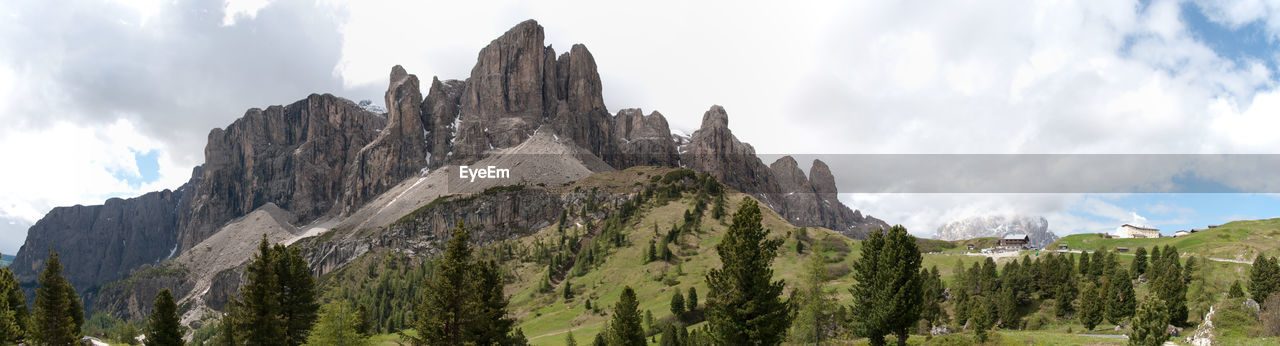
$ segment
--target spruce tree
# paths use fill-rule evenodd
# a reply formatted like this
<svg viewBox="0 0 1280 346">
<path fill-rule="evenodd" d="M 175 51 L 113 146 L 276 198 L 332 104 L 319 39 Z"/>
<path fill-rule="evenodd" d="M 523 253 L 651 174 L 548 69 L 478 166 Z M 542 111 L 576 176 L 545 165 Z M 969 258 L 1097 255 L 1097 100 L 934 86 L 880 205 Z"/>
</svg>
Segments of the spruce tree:
<svg viewBox="0 0 1280 346">
<path fill-rule="evenodd" d="M 30 312 L 27 305 L 26 297 L 21 290 L 20 285 L 10 270 L 6 267 L 0 267 L 0 303 L 8 313 L 12 314 L 13 330 L 4 337 L 0 338 L 0 343 L 13 343 L 15 344 L 24 339 L 30 328 L 28 325 L 30 318 Z"/>
<path fill-rule="evenodd" d="M 0 304 L 0 344 L 17 344 L 22 336 L 22 331 L 19 326 L 19 321 L 17 320 L 15 312 L 11 310 L 7 304 Z"/>
<path fill-rule="evenodd" d="M 699 299 L 697 293 L 696 288 L 691 286 L 688 290 L 688 294 L 685 300 L 687 307 L 687 311 L 693 311 L 697 310 L 699 303 Z"/>
<path fill-rule="evenodd" d="M 1003 285 L 997 296 L 998 302 L 997 306 L 1000 319 L 1004 328 L 1015 328 L 1020 325 L 1019 323 L 1017 294 L 1012 285 Z"/>
<path fill-rule="evenodd" d="M 1254 261 L 1251 269 L 1249 287 L 1250 293 L 1253 299 L 1261 304 L 1273 293 L 1280 284 L 1280 265 L 1276 264 L 1275 259 L 1259 254 Z"/>
<path fill-rule="evenodd" d="M 308 264 L 301 254 L 299 248 L 276 244 L 273 248 L 273 257 L 276 276 L 279 281 L 279 296 L 281 313 L 285 321 L 285 343 L 292 346 L 300 345 L 306 342 L 308 334 L 316 320 L 319 306 L 316 300 L 315 283 Z"/>
<path fill-rule="evenodd" d="M 498 264 L 492 260 L 478 266 L 475 281 L 475 301 L 472 305 L 473 313 L 475 320 L 467 327 L 467 342 L 483 345 L 517 343 L 521 338 L 511 335 L 515 320 L 507 316 L 507 309 L 508 301 L 504 294 L 504 284 Z M 569 284 L 566 280 L 566 290 Z"/>
<path fill-rule="evenodd" d="M 280 344 L 282 340 L 287 340 L 287 326 L 280 300 L 281 288 L 275 265 L 275 253 L 270 246 L 264 233 L 259 245 L 259 251 L 248 265 L 245 274 L 247 281 L 241 289 L 239 301 L 233 302 L 232 328 L 236 334 L 234 338 L 238 343 L 255 345 Z"/>
<path fill-rule="evenodd" d="M 1130 268 L 1132 276 L 1132 279 L 1136 280 L 1146 272 L 1147 266 L 1147 250 L 1143 247 L 1138 247 L 1135 251 L 1135 256 L 1131 264 Z"/>
<path fill-rule="evenodd" d="M 1088 277 L 1091 272 L 1092 266 L 1090 260 L 1090 253 L 1087 251 L 1081 251 L 1077 268 L 1079 269 L 1079 274 L 1083 276 Z"/>
<path fill-rule="evenodd" d="M 70 345 L 78 342 L 81 335 L 81 330 L 75 322 L 75 315 L 83 316 L 83 312 L 73 309 L 78 298 L 70 284 L 61 273 L 62 269 L 57 252 L 50 247 L 44 269 L 39 277 L 39 286 L 36 291 L 34 318 L 34 332 L 31 339 L 40 345 Z"/>
<path fill-rule="evenodd" d="M 322 306 L 315 327 L 309 334 L 306 344 L 320 346 L 357 346 L 370 345 L 369 337 L 359 331 L 361 322 L 350 303 L 342 300 L 336 300 Z"/>
<path fill-rule="evenodd" d="M 922 258 L 915 240 L 904 227 L 898 225 L 885 232 L 873 232 L 863 243 L 862 256 L 853 266 L 856 283 L 851 291 L 853 298 L 853 315 L 857 316 L 852 327 L 855 334 L 869 339 L 872 345 L 885 345 L 884 335 L 895 334 L 900 345 L 905 343 L 909 330 L 915 327 L 921 312 L 922 295 L 921 280 L 919 274 Z M 990 266 L 994 272 L 994 262 Z"/>
<path fill-rule="evenodd" d="M 1086 329 L 1086 331 L 1092 331 L 1103 318 L 1103 307 L 1099 299 L 1100 298 L 1099 291 L 1096 285 L 1092 283 L 1086 283 L 1079 297 L 1079 319 Z"/>
<path fill-rule="evenodd" d="M 1244 293 L 1238 280 L 1233 280 L 1232 284 L 1229 290 L 1229 298 L 1240 298 L 1244 296 Z"/>
<path fill-rule="evenodd" d="M 1107 297 L 1106 301 L 1107 321 L 1113 324 L 1119 325 L 1125 318 L 1129 318 L 1134 314 L 1137 302 L 1135 292 L 1128 273 L 1123 269 L 1117 269 L 1112 275 L 1108 282 Z"/>
<path fill-rule="evenodd" d="M 442 344 L 461 345 L 466 339 L 465 328 L 473 323 L 476 317 L 473 313 L 474 297 L 476 293 L 473 289 L 471 267 L 472 250 L 469 243 L 470 233 L 460 220 L 458 226 L 454 228 L 452 238 L 448 241 L 443 257 L 437 260 L 435 275 L 425 285 L 423 302 L 419 304 L 416 316 L 417 320 L 414 326 L 418 334 L 416 338 L 401 334 L 417 345 L 431 345 Z"/>
<path fill-rule="evenodd" d="M 685 310 L 685 305 L 684 298 L 679 289 L 673 291 L 673 295 L 670 302 L 670 309 L 672 314 L 678 319 L 681 317 Z"/>
<path fill-rule="evenodd" d="M 634 291 L 630 286 L 625 286 L 621 294 L 619 301 L 615 305 L 612 318 L 609 324 L 610 338 L 610 345 L 639 346 L 646 345 L 645 334 L 641 326 L 640 315 L 637 309 L 638 305 L 638 301 Z"/>
<path fill-rule="evenodd" d="M 945 298 L 944 294 L 946 290 L 945 285 L 940 276 L 938 269 L 935 265 L 930 271 L 921 270 L 922 285 L 922 301 L 921 318 L 930 322 L 930 326 L 940 323 L 945 318 L 945 312 L 941 305 Z"/>
<path fill-rule="evenodd" d="M 151 313 L 147 320 L 146 343 L 147 346 L 180 346 L 184 344 L 179 318 L 177 312 L 177 308 L 172 295 L 166 287 L 158 293 L 154 301 Z"/>
<path fill-rule="evenodd" d="M 568 346 L 577 346 L 577 342 L 575 338 L 574 337 L 572 330 L 571 330 L 566 333 L 565 341 L 565 345 Z"/>
<path fill-rule="evenodd" d="M 1153 291 L 1167 305 L 1165 314 L 1169 319 L 1169 324 L 1182 326 L 1187 321 L 1188 311 L 1186 304 L 1186 285 L 1183 281 L 1178 251 L 1175 247 L 1166 247 L 1162 252 L 1162 258 L 1155 267 L 1158 274 L 1152 286 Z"/>
<path fill-rule="evenodd" d="M 804 275 L 798 288 L 793 294 L 793 301 L 796 302 L 797 313 L 792 326 L 792 330 L 790 334 L 792 342 L 803 344 L 820 344 L 823 340 L 823 329 L 830 317 L 830 308 L 833 304 L 833 300 L 824 292 L 824 286 L 830 279 L 825 270 L 825 262 L 821 256 L 811 255 L 806 262 Z"/>
<path fill-rule="evenodd" d="M 988 338 L 988 333 L 994 324 L 994 319 L 991 315 L 988 299 L 983 297 L 975 297 L 969 313 L 975 335 L 976 341 L 980 342 L 986 342 Z"/>
<path fill-rule="evenodd" d="M 1154 295 L 1148 295 L 1140 304 L 1133 319 L 1131 330 L 1128 335 L 1129 337 L 1129 345 L 1142 346 L 1157 346 L 1162 345 L 1168 338 L 1167 329 L 1169 317 L 1166 313 L 1166 303 L 1162 301 Z"/>
<path fill-rule="evenodd" d="M 773 271 L 770 267 L 782 243 L 781 239 L 769 239 L 767 230 L 763 228 L 761 214 L 757 202 L 749 198 L 744 200 L 732 217 L 732 222 L 716 249 L 722 263 L 722 268 L 712 269 L 705 277 L 710 290 L 706 304 L 707 320 L 717 344 L 742 344 L 749 343 L 772 345 L 781 343 L 792 319 L 789 303 L 782 300 L 781 294 L 786 284 L 781 280 L 772 282 Z"/>
</svg>

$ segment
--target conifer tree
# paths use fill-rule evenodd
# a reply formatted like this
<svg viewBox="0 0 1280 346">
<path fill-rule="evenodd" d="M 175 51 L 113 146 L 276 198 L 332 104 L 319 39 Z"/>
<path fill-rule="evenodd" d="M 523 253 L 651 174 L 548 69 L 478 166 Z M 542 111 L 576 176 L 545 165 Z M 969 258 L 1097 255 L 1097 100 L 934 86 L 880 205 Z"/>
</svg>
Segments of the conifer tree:
<svg viewBox="0 0 1280 346">
<path fill-rule="evenodd" d="M 48 258 L 45 263 L 45 267 L 39 278 L 39 286 L 36 291 L 34 318 L 34 332 L 31 339 L 40 345 L 70 345 L 78 342 L 81 335 L 81 328 L 76 322 L 76 314 L 83 320 L 83 311 L 75 308 L 78 304 L 78 298 L 73 288 L 61 273 L 62 269 L 57 252 L 50 248 Z"/>
<path fill-rule="evenodd" d="M 625 286 L 621 294 L 619 301 L 615 305 L 614 312 L 609 324 L 610 338 L 609 345 L 640 346 L 646 345 L 645 334 L 641 326 L 640 315 L 637 309 L 638 305 L 638 301 L 634 291 L 630 286 Z"/>
<path fill-rule="evenodd" d="M 707 320 L 717 344 L 740 344 L 749 343 L 772 345 L 781 343 L 792 319 L 789 302 L 783 301 L 781 295 L 786 283 L 780 280 L 771 282 L 774 273 L 770 267 L 783 240 L 768 238 L 768 231 L 763 228 L 761 214 L 757 202 L 752 199 L 745 199 L 732 217 L 732 222 L 716 249 L 722 263 L 722 268 L 713 269 L 706 275 L 709 292 L 706 304 Z"/>
<path fill-rule="evenodd" d="M 465 325 L 467 334 L 467 342 L 481 345 L 517 343 L 524 339 L 518 335 L 511 335 L 515 320 L 507 316 L 508 301 L 504 294 L 504 284 L 497 262 L 489 261 L 476 266 L 474 283 L 475 301 L 470 303 L 470 309 L 474 319 L 469 325 Z M 570 282 L 566 280 L 566 291 Z"/>
<path fill-rule="evenodd" d="M 821 256 L 811 255 L 806 262 L 804 275 L 799 286 L 793 296 L 798 311 L 792 326 L 791 337 L 792 342 L 803 344 L 820 344 L 824 336 L 822 330 L 830 317 L 830 308 L 833 302 L 823 289 L 826 282 L 830 280 L 825 269 L 825 262 Z"/>
<path fill-rule="evenodd" d="M 319 306 L 316 300 L 315 283 L 308 264 L 302 256 L 299 248 L 275 244 L 273 248 L 273 257 L 275 270 L 279 285 L 278 298 L 280 302 L 281 313 L 285 321 L 286 344 L 296 346 L 306 342 L 308 334 L 316 320 Z"/>
<path fill-rule="evenodd" d="M 22 333 L 15 312 L 11 310 L 7 304 L 0 304 L 0 344 L 17 344 L 20 339 L 21 341 Z"/>
<path fill-rule="evenodd" d="M 857 283 L 851 291 L 853 298 L 853 315 L 859 317 L 854 320 L 853 330 L 856 335 L 868 338 L 872 345 L 884 345 L 884 335 L 895 334 L 900 345 L 905 343 L 909 330 L 915 326 L 920 316 L 923 297 L 919 272 L 922 258 L 914 237 L 907 233 L 906 229 L 899 225 L 885 232 L 873 232 L 863 243 L 862 257 L 854 264 L 854 277 Z M 991 271 L 996 270 L 991 262 Z"/>
<path fill-rule="evenodd" d="M 1250 294 L 1254 300 L 1260 303 L 1265 302 L 1270 295 L 1280 286 L 1280 265 L 1277 265 L 1274 258 L 1270 258 L 1263 255 L 1259 254 L 1254 261 L 1251 269 L 1249 287 Z"/>
<path fill-rule="evenodd" d="M 687 311 L 693 311 L 697 310 L 699 304 L 699 300 L 696 289 L 695 287 L 691 286 L 688 290 L 688 294 L 685 300 L 687 307 Z"/>
<path fill-rule="evenodd" d="M 1240 298 L 1244 296 L 1244 293 L 1238 280 L 1233 280 L 1232 284 L 1229 290 L 1229 298 Z"/>
<path fill-rule="evenodd" d="M 577 342 L 573 334 L 572 330 L 571 330 L 566 333 L 565 344 L 567 346 L 577 346 Z"/>
<path fill-rule="evenodd" d="M 988 299 L 980 297 L 976 297 L 971 307 L 969 312 L 976 340 L 981 343 L 988 341 L 988 332 L 992 327 L 994 322 L 990 312 Z"/>
<path fill-rule="evenodd" d="M 942 321 L 945 316 L 945 312 L 942 308 L 941 303 L 945 299 L 944 294 L 946 290 L 945 284 L 942 280 L 937 267 L 933 266 L 930 271 L 921 270 L 922 285 L 922 301 L 921 318 L 930 322 L 930 326 L 935 325 Z"/>
<path fill-rule="evenodd" d="M 1079 269 L 1079 274 L 1086 277 L 1090 274 L 1092 267 L 1090 260 L 1090 253 L 1087 251 L 1081 251 L 1080 258 L 1079 256 L 1077 268 Z"/>
<path fill-rule="evenodd" d="M 147 346 L 179 346 L 183 345 L 183 335 L 177 311 L 177 307 L 170 292 L 167 288 L 161 290 L 155 299 L 151 313 L 147 320 L 146 343 Z"/>
<path fill-rule="evenodd" d="M 1160 246 L 1153 246 L 1148 256 L 1146 271 L 1143 273 L 1148 276 L 1147 280 L 1150 282 L 1155 280 L 1157 275 L 1159 274 L 1157 268 L 1160 259 L 1163 258 L 1160 253 Z"/>
<path fill-rule="evenodd" d="M 1133 319 L 1132 327 L 1129 333 L 1129 345 L 1142 346 L 1157 346 L 1161 345 L 1168 339 L 1167 328 L 1169 318 L 1166 313 L 1166 303 L 1162 301 L 1154 295 L 1148 295 L 1140 304 Z"/>
<path fill-rule="evenodd" d="M 306 344 L 320 346 L 361 346 L 370 344 L 368 335 L 363 334 L 359 330 L 361 322 L 350 303 L 342 300 L 336 300 L 322 306 L 316 325 L 309 335 Z"/>
<path fill-rule="evenodd" d="M 15 344 L 24 339 L 29 330 L 28 323 L 30 319 L 30 312 L 26 303 L 27 301 L 25 296 L 22 292 L 19 284 L 11 271 L 6 267 L 0 267 L 0 304 L 8 314 L 12 314 L 12 325 L 7 327 L 1 322 L 0 327 L 10 331 L 0 338 L 0 343 L 13 343 Z"/>
<path fill-rule="evenodd" d="M 241 289 L 238 301 L 233 302 L 235 314 L 231 315 L 232 328 L 236 334 L 234 338 L 238 343 L 255 345 L 278 344 L 287 338 L 286 322 L 280 300 L 281 289 L 275 265 L 275 253 L 270 246 L 264 233 L 259 245 L 259 251 L 247 266 L 245 274 L 247 281 Z"/>
<path fill-rule="evenodd" d="M 677 288 L 674 292 L 670 302 L 670 309 L 673 315 L 675 315 L 678 319 L 684 313 L 685 305 L 684 298 L 681 292 Z"/>
<path fill-rule="evenodd" d="M 1079 319 L 1086 329 L 1086 331 L 1091 331 L 1101 322 L 1103 313 L 1103 307 L 1099 301 L 1100 296 L 1096 285 L 1092 283 L 1085 283 L 1083 288 L 1079 297 Z"/>
<path fill-rule="evenodd" d="M 1135 256 L 1131 264 L 1130 268 L 1132 276 L 1132 279 L 1136 280 L 1146 272 L 1147 266 L 1147 250 L 1143 247 L 1138 247 L 1135 251 Z"/>
<path fill-rule="evenodd" d="M 1152 285 L 1153 292 L 1167 305 L 1165 314 L 1169 319 L 1168 323 L 1174 325 L 1182 325 L 1187 321 L 1188 311 L 1186 304 L 1186 285 L 1183 281 L 1178 251 L 1175 247 L 1166 247 L 1162 252 L 1161 260 L 1156 262 L 1155 269 L 1158 273 Z"/>
<path fill-rule="evenodd" d="M 1137 302 L 1135 293 L 1128 272 L 1122 268 L 1116 270 L 1108 281 L 1107 297 L 1106 301 L 1107 321 L 1117 325 L 1126 318 L 1130 317 L 1134 314 Z"/>
<path fill-rule="evenodd" d="M 998 302 L 997 306 L 1000 319 L 1003 327 L 1010 328 L 1015 328 L 1019 326 L 1018 305 L 1017 293 L 1012 285 L 1003 285 L 997 296 Z"/>
<path fill-rule="evenodd" d="M 416 338 L 401 334 L 417 345 L 431 345 L 442 344 L 461 345 L 466 339 L 465 328 L 473 323 L 476 317 L 472 312 L 476 293 L 473 289 L 471 271 L 472 251 L 469 242 L 470 234 L 460 220 L 458 226 L 454 228 L 452 238 L 448 241 L 443 257 L 437 260 L 435 274 L 425 286 L 424 299 L 419 305 L 414 326 L 418 334 Z"/>
</svg>

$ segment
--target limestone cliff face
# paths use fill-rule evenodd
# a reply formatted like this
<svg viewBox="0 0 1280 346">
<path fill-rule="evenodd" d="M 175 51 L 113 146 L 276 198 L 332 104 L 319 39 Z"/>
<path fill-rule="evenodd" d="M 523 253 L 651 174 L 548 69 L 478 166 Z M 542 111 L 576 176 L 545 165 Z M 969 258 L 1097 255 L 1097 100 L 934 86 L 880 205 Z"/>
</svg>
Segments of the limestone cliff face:
<svg viewBox="0 0 1280 346">
<path fill-rule="evenodd" d="M 421 108 L 421 121 L 428 130 L 426 147 L 428 151 L 428 168 L 435 169 L 443 166 L 452 152 L 453 143 L 459 124 L 455 121 L 459 118 L 460 107 L 460 98 L 465 86 L 465 82 L 456 80 L 450 80 L 442 82 L 437 78 L 433 78 L 426 99 L 424 99 Z"/>
<path fill-rule="evenodd" d="M 417 173 L 427 166 L 428 150 L 426 144 L 427 128 L 422 121 L 422 98 L 417 77 L 406 72 L 401 66 L 397 65 L 392 69 L 389 87 L 384 99 L 388 108 L 387 123 L 375 139 L 357 152 L 345 178 L 342 213 L 347 214 L 357 209 L 369 200 L 408 177 Z"/>
<path fill-rule="evenodd" d="M 19 282 L 35 282 L 42 270 L 50 248 L 57 252 L 64 267 L 63 273 L 87 300 L 91 300 L 94 292 L 101 284 L 123 278 L 139 266 L 157 264 L 177 253 L 179 211 L 189 193 L 189 184 L 175 191 L 165 190 L 127 199 L 111 198 L 101 205 L 62 207 L 55 208 L 30 228 L 26 241 L 10 267 Z"/>
<path fill-rule="evenodd" d="M 287 106 L 272 106 L 264 110 L 253 108 L 225 129 L 215 129 L 209 134 L 205 152 L 205 163 L 202 176 L 191 192 L 193 194 L 190 208 L 181 211 L 178 228 L 179 251 L 185 250 L 211 235 L 227 221 L 245 214 L 267 203 L 274 203 L 295 215 L 294 224 L 306 223 L 331 211 L 343 195 L 346 170 L 364 147 L 380 136 L 387 124 L 387 118 L 364 110 L 351 101 L 330 95 L 313 95 Z"/>
<path fill-rule="evenodd" d="M 661 113 L 654 111 L 647 116 L 639 109 L 623 109 L 618 112 L 614 119 L 614 133 L 617 138 L 618 151 L 614 161 L 614 166 L 620 167 L 643 166 L 679 166 L 680 160 L 676 147 L 676 142 L 672 140 L 671 131 L 665 118 Z"/>
<path fill-rule="evenodd" d="M 728 115 L 721 106 L 713 106 L 704 115 L 701 127 L 680 148 L 681 163 L 692 169 L 709 173 L 730 186 L 753 195 L 793 224 L 803 226 L 820 226 L 835 230 L 854 238 L 864 238 L 872 231 L 889 228 L 888 223 L 852 210 L 839 201 L 834 177 L 825 163 L 815 159 L 807 179 L 791 156 L 782 157 L 767 168 L 756 155 L 753 147 L 738 140 L 728 128 Z"/>
</svg>

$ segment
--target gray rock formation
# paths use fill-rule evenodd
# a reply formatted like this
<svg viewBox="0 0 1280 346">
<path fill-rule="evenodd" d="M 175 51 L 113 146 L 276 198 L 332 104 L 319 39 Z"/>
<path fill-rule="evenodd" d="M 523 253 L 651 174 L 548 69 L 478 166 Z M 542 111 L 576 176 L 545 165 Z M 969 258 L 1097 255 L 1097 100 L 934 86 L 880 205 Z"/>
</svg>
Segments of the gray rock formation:
<svg viewBox="0 0 1280 346">
<path fill-rule="evenodd" d="M 215 129 L 209 133 L 203 173 L 194 189 L 190 208 L 182 211 L 179 222 L 179 251 L 183 251 L 211 235 L 222 225 L 267 203 L 274 203 L 296 215 L 295 224 L 308 222 L 331 211 L 344 192 L 344 177 L 359 151 L 379 136 L 388 123 L 386 118 L 364 110 L 351 101 L 330 95 L 313 95 L 287 106 L 272 106 L 264 110 L 253 108 L 225 129 Z"/>
<path fill-rule="evenodd" d="M 373 141 L 358 151 L 345 179 L 342 214 L 347 214 L 360 207 L 367 201 L 427 166 L 426 129 L 422 121 L 421 107 L 423 100 L 419 90 L 419 81 L 415 75 L 409 74 L 398 64 L 392 69 L 389 87 L 385 95 L 385 101 L 388 107 L 387 122 L 386 126 Z"/>
<path fill-rule="evenodd" d="M 617 137 L 617 150 L 614 167 L 651 166 L 679 166 L 680 159 L 676 149 L 676 143 L 672 140 L 670 129 L 666 120 L 659 112 L 655 111 L 646 116 L 640 109 L 621 109 L 614 118 L 614 133 Z"/>
<path fill-rule="evenodd" d="M 887 223 L 872 217 L 864 217 L 860 212 L 852 210 L 838 200 L 834 177 L 825 163 L 815 160 L 807 179 L 790 156 L 781 158 L 770 167 L 766 167 L 756 155 L 753 147 L 738 140 L 728 127 L 728 116 L 724 109 L 717 105 L 705 112 L 701 127 L 686 142 L 679 145 L 681 163 L 689 168 L 709 173 L 726 184 L 739 190 L 753 195 L 795 225 L 825 227 L 855 238 L 863 238 L 872 231 L 890 227 Z"/>
<path fill-rule="evenodd" d="M 428 130 L 426 147 L 429 153 L 428 164 L 429 169 L 435 169 L 444 165 L 452 152 L 452 144 L 459 125 L 457 121 L 461 107 L 460 98 L 466 83 L 458 80 L 450 80 L 442 82 L 437 78 L 433 78 L 428 94 L 421 107 L 421 121 Z"/>
<path fill-rule="evenodd" d="M 941 226 L 937 230 L 935 237 L 942 240 L 962 240 L 983 237 L 1001 237 L 1008 234 L 1024 233 L 1030 237 L 1030 245 L 1036 247 L 1043 247 L 1059 239 L 1057 235 L 1048 230 L 1048 223 L 1045 218 L 1019 215 L 987 215 L 969 217 L 951 221 Z"/>
<path fill-rule="evenodd" d="M 10 268 L 19 282 L 35 282 L 42 270 L 50 248 L 57 251 L 64 267 L 63 273 L 88 302 L 101 284 L 123 278 L 139 266 L 156 264 L 175 255 L 177 251 L 178 212 L 188 192 L 189 184 L 175 191 L 165 190 L 127 199 L 111 198 L 102 205 L 62 207 L 55 208 L 30 228 L 26 240 Z"/>
</svg>

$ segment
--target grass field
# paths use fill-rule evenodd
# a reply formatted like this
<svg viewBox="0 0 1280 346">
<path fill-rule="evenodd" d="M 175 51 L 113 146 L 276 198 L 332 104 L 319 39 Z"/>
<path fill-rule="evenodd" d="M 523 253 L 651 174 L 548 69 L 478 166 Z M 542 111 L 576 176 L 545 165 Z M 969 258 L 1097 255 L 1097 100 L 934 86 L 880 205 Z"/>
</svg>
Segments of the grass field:
<svg viewBox="0 0 1280 346">
<path fill-rule="evenodd" d="M 1183 255 L 1194 255 L 1242 261 L 1251 261 L 1260 253 L 1270 256 L 1280 256 L 1280 218 L 1272 219 L 1229 222 L 1218 227 L 1180 237 L 1107 239 L 1097 234 L 1079 234 L 1063 237 L 1048 247 L 1055 248 L 1059 245 L 1067 245 L 1074 250 L 1096 250 L 1105 248 L 1111 250 L 1120 247 L 1136 248 L 1168 245 L 1177 247 Z"/>
</svg>

